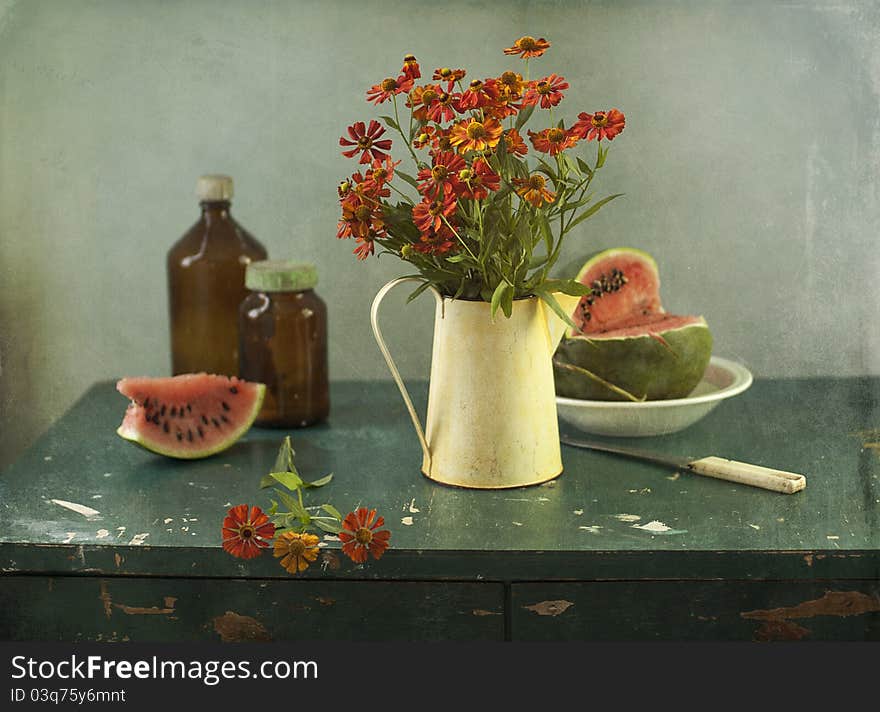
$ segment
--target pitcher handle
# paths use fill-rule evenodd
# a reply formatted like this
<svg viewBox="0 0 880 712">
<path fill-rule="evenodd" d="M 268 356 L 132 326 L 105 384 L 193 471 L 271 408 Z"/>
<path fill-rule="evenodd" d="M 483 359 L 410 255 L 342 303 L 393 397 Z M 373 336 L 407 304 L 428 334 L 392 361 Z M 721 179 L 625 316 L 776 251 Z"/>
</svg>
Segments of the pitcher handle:
<svg viewBox="0 0 880 712">
<path fill-rule="evenodd" d="M 428 471 L 430 471 L 431 454 L 427 442 L 422 424 L 415 410 L 404 382 L 385 342 L 378 324 L 378 313 L 380 305 L 385 296 L 395 287 L 405 282 L 415 282 L 424 283 L 424 280 L 416 277 L 401 277 L 388 282 L 377 293 L 372 303 L 371 312 L 371 325 L 375 339 L 398 388 L 408 411 L 422 448 Z M 428 289 L 433 292 L 437 302 L 442 306 L 442 295 L 431 285 Z"/>
</svg>

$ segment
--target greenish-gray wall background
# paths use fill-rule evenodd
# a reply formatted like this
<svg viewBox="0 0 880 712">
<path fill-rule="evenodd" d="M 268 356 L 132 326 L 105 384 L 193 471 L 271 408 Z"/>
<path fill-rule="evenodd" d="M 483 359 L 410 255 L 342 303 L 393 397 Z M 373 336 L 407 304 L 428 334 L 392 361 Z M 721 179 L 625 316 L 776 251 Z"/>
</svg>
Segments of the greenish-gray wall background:
<svg viewBox="0 0 880 712">
<path fill-rule="evenodd" d="M 705 314 L 716 338 L 716 353 L 743 361 L 758 377 L 879 374 L 880 366 L 880 4 L 872 0 L 777 2 L 682 0 L 482 2 L 398 0 L 244 1 L 0 0 L 0 465 L 11 459 L 94 381 L 129 374 L 165 374 L 169 365 L 164 253 L 196 218 L 194 179 L 203 172 L 228 172 L 237 180 L 233 213 L 277 256 L 317 261 L 322 280 L 318 290 L 330 304 L 332 377 L 382 379 L 388 376 L 367 324 L 370 299 L 382 283 L 409 270 L 390 259 L 355 262 L 350 242 L 336 241 L 336 182 L 355 166 L 339 155 L 337 139 L 347 124 L 379 114 L 363 101 L 364 89 L 399 69 L 403 54 L 414 51 L 427 71 L 443 65 L 468 67 L 472 75 L 490 75 L 520 62 L 500 52 L 522 33 L 546 36 L 554 47 L 533 65 L 533 75 L 555 71 L 570 80 L 565 114 L 618 107 L 627 114 L 627 130 L 614 144 L 599 188 L 627 193 L 570 236 L 565 259 L 603 247 L 633 245 L 651 252 L 660 263 L 665 306 L 672 312 Z M 407 377 L 427 376 L 431 335 L 430 299 L 403 308 L 403 296 L 389 301 L 386 331 Z"/>
</svg>

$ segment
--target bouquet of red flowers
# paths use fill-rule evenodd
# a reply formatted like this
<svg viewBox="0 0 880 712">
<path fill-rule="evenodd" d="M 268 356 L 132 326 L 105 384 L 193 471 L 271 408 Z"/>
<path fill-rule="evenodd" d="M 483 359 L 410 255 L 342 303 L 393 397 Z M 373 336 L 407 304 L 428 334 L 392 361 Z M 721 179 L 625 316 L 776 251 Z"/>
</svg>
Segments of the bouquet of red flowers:
<svg viewBox="0 0 880 712">
<path fill-rule="evenodd" d="M 491 302 L 493 316 L 499 307 L 509 317 L 514 298 L 540 296 L 566 319 L 551 293 L 586 294 L 589 290 L 573 280 L 550 279 L 549 275 L 558 258 L 564 238 L 573 229 L 621 193 L 595 200 L 590 186 L 608 156 L 608 144 L 625 128 L 625 115 L 616 109 L 581 113 L 570 129 L 552 116 L 570 84 L 555 72 L 536 80 L 529 80 L 529 59 L 542 56 L 551 43 L 525 35 L 503 52 L 525 59 L 525 76 L 511 69 L 498 76 L 465 82 L 465 69 L 437 68 L 427 82 L 414 55 L 406 55 L 399 76 L 386 78 L 366 91 L 367 100 L 379 106 L 390 101 L 394 116 L 352 124 L 339 142 L 344 156 L 357 159 L 362 167 L 337 186 L 342 212 L 337 238 L 355 238 L 357 258 L 364 259 L 378 251 L 394 254 L 415 266 L 425 281 L 410 298 L 432 285 L 450 297 Z M 414 175 L 400 170 L 390 154 L 393 141 L 386 136 L 386 128 L 398 133 L 415 165 Z M 574 154 L 573 149 L 595 139 L 597 149 L 592 163 Z M 521 132 L 538 111 L 539 131 L 526 130 L 535 160 L 531 166 L 527 159 L 530 152 Z M 400 103 L 409 111 L 402 121 Z"/>
</svg>

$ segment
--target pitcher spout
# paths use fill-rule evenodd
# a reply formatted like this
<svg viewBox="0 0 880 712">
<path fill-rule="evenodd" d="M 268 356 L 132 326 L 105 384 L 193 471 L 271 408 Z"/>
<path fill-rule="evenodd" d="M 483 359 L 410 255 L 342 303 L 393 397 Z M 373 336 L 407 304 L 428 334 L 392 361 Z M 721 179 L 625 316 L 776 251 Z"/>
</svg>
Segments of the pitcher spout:
<svg viewBox="0 0 880 712">
<path fill-rule="evenodd" d="M 540 301 L 546 320 L 548 331 L 548 342 L 550 354 L 552 356 L 568 327 L 565 321 L 558 316 L 546 302 Z M 566 314 L 572 315 L 581 297 L 568 295 L 557 291 L 553 296 Z"/>
</svg>

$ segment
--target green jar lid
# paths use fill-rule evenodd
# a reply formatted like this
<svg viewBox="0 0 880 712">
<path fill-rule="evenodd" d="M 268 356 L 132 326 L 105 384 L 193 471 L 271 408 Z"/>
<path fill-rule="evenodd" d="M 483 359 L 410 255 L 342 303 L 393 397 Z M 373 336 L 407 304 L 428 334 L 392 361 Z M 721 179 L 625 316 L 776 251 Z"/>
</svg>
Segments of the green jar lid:
<svg viewBox="0 0 880 712">
<path fill-rule="evenodd" d="M 246 268 L 245 285 L 249 290 L 268 292 L 301 291 L 315 288 L 318 281 L 317 271 L 314 264 L 306 263 L 300 263 L 284 260 L 264 260 L 249 263 Z"/>
</svg>

